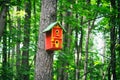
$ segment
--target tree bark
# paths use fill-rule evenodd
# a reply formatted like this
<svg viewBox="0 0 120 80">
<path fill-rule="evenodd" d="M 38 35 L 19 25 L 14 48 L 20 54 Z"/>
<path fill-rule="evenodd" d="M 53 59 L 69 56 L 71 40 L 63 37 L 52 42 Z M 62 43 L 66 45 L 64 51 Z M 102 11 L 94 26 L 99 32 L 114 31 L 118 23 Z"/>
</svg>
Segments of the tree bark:
<svg viewBox="0 0 120 80">
<path fill-rule="evenodd" d="M 47 51 L 45 49 L 45 35 L 46 34 L 42 33 L 43 29 L 44 29 L 53 22 L 57 21 L 56 20 L 56 16 L 58 15 L 56 15 L 57 7 L 57 0 L 42 0 L 41 14 L 40 23 L 39 35 L 38 44 L 38 50 L 36 56 L 36 65 L 35 74 L 36 72 L 35 76 L 35 80 L 52 80 L 52 72 L 53 56 L 53 52 Z"/>
</svg>

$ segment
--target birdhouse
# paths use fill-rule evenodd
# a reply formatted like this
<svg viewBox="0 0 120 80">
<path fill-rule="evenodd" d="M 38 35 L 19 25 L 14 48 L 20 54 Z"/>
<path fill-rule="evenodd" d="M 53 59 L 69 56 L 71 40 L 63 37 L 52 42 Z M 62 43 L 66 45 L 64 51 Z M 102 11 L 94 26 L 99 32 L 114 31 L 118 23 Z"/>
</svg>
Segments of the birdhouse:
<svg viewBox="0 0 120 80">
<path fill-rule="evenodd" d="M 48 27 L 43 30 L 44 33 L 46 34 L 45 39 L 45 49 L 48 50 L 53 50 L 51 51 L 56 50 L 61 50 L 62 49 L 63 41 L 63 31 L 65 31 L 64 27 L 63 27 L 57 22 L 53 22 L 55 23 L 51 23 Z"/>
</svg>

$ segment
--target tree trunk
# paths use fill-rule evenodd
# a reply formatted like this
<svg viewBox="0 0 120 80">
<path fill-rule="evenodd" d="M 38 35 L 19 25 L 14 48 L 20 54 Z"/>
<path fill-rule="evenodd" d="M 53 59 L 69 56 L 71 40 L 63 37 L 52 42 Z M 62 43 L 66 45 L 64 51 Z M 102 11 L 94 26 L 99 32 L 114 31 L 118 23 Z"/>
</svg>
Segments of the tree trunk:
<svg viewBox="0 0 120 80">
<path fill-rule="evenodd" d="M 84 75 L 83 80 L 87 80 L 87 74 L 86 74 L 88 70 L 88 48 L 89 40 L 90 30 L 91 32 L 90 24 L 90 20 L 88 23 L 88 29 L 86 39 L 85 52 L 85 56 L 84 69 Z M 86 0 L 87 5 L 90 5 L 91 0 Z"/>
<path fill-rule="evenodd" d="M 71 54 L 70 50 L 71 52 L 70 48 L 72 47 L 70 47 L 71 39 L 70 40 L 69 36 L 72 35 L 72 28 L 71 28 L 69 23 L 65 23 L 64 25 L 66 29 L 67 34 L 65 34 L 64 39 L 65 44 L 64 45 L 64 49 L 63 47 L 64 54 L 69 55 L 67 54 Z M 64 70 L 62 72 L 61 80 L 68 80 L 68 71 L 67 73 L 68 68 L 65 67 L 70 65 L 69 64 L 68 60 L 64 61 L 66 62 L 62 62 L 62 68 L 60 69 Z M 70 17 L 72 14 L 71 12 L 67 11 L 65 15 L 66 16 Z M 65 59 L 66 58 L 62 59 L 65 60 Z M 65 18 L 65 20 L 66 20 L 66 19 Z"/>
<path fill-rule="evenodd" d="M 31 20 L 30 22 L 31 14 L 31 2 L 32 1 L 28 0 L 25 2 L 25 11 L 26 13 L 25 18 L 24 31 L 24 36 L 23 47 L 22 60 L 22 68 L 21 68 L 23 72 L 22 75 L 22 80 L 29 80 L 29 72 L 30 68 L 29 65 L 29 49 L 30 35 L 30 26 Z"/>
<path fill-rule="evenodd" d="M 103 36 L 103 47 L 102 56 L 103 54 L 102 58 L 102 62 L 104 65 L 106 61 L 105 60 L 105 55 L 106 51 L 105 53 L 106 49 L 106 42 L 104 34 L 105 35 L 104 33 Z M 104 69 L 101 69 L 102 75 L 102 80 L 106 80 L 105 79 L 106 70 L 105 72 Z"/>
<path fill-rule="evenodd" d="M 115 46 L 115 28 L 114 25 L 110 32 L 111 41 L 111 45 L 110 49 L 111 53 L 111 64 L 112 72 L 113 80 L 116 80 L 116 59 Z M 113 18 L 113 20 L 114 20 L 114 19 Z"/>
<path fill-rule="evenodd" d="M 118 47 L 117 48 L 118 52 L 118 56 L 119 56 L 120 56 L 120 0 L 117 0 L 118 2 L 117 1 L 118 5 L 118 14 L 117 18 L 118 22 L 117 25 L 118 23 L 118 29 L 117 27 L 118 31 L 118 44 L 117 42 Z M 118 63 L 120 64 L 120 58 L 118 57 L 117 62 Z M 117 74 L 118 76 L 120 72 L 120 68 L 119 70 L 117 69 L 118 70 Z M 117 76 L 117 78 L 118 78 L 118 77 Z M 120 78 L 120 77 L 119 76 L 119 78 Z"/>
<path fill-rule="evenodd" d="M 116 20 L 115 22 L 116 16 L 116 14 L 114 12 L 116 9 L 116 1 L 114 0 L 110 0 L 112 8 L 113 8 L 112 14 L 113 13 L 113 14 L 110 18 L 110 27 L 111 25 L 110 34 L 110 39 L 111 43 L 110 44 L 111 58 L 111 64 L 112 76 L 112 80 L 116 80 L 116 59 L 115 46 L 116 37 L 115 30 Z"/>
<path fill-rule="evenodd" d="M 4 25 L 5 27 L 4 26 L 5 30 L 4 28 L 3 41 L 3 50 L 2 57 L 3 55 L 2 60 L 2 80 L 6 80 L 8 78 L 7 75 L 7 30 L 6 25 Z M 5 24 L 6 24 L 6 23 L 5 22 Z"/>
<path fill-rule="evenodd" d="M 12 26 L 12 22 L 10 12 L 9 10 L 7 16 L 8 14 L 8 21 L 7 19 L 8 23 L 8 25 L 7 23 L 9 30 L 7 31 L 8 33 L 8 40 L 7 45 L 8 43 L 8 50 L 7 57 L 8 61 L 7 59 L 8 67 L 8 71 L 7 71 L 8 73 L 10 69 L 11 73 L 10 71 L 11 74 L 9 74 L 10 76 L 9 75 L 9 80 L 13 80 L 14 75 L 13 77 L 14 74 L 13 72 L 14 68 L 13 65 L 14 67 L 14 60 L 15 62 L 14 57 L 14 53 L 16 52 L 12 53 L 14 52 L 10 52 L 13 51 L 13 47 L 12 47 L 11 46 L 12 43 L 14 39 L 13 36 L 15 35 L 12 34 L 13 30 L 12 32 L 13 27 Z M 12 49 L 12 50 L 10 49 L 12 48 Z M 14 48 L 15 48 L 15 47 L 14 46 Z"/>
<path fill-rule="evenodd" d="M 16 77 L 17 75 L 16 80 L 18 80 L 22 77 L 19 76 L 21 76 L 20 71 L 21 73 L 20 68 L 20 64 L 21 66 L 20 59 L 21 55 L 20 48 L 20 44 L 21 34 L 21 30 L 20 26 L 21 28 L 20 22 L 21 24 L 21 20 L 19 16 L 17 19 L 17 36 L 16 49 Z M 20 5 L 17 6 L 17 11 L 20 11 Z M 18 5 L 20 1 L 21 0 L 17 0 Z"/>
<path fill-rule="evenodd" d="M 76 64 L 75 76 L 75 80 L 79 80 L 80 76 L 80 66 L 81 62 L 80 64 L 81 60 L 82 48 L 82 43 L 83 45 L 82 41 L 83 43 L 83 31 L 82 27 L 80 27 L 80 31 L 79 33 L 79 29 L 77 27 L 79 26 L 76 26 L 76 28 L 75 32 L 76 32 L 75 36 L 76 40 L 75 41 L 76 53 L 77 55 L 75 56 L 76 62 L 75 66 Z M 83 21 L 83 17 L 81 17 L 81 20 L 80 25 L 82 25 Z M 77 13 L 76 16 L 77 20 L 79 17 Z M 80 35 L 80 39 L 79 40 L 79 35 Z M 79 23 L 78 21 L 77 23 Z M 80 32 L 81 34 L 79 34 Z M 78 42 L 79 42 L 79 43 L 78 44 Z"/>
<path fill-rule="evenodd" d="M 37 12 L 36 7 L 37 3 L 36 5 L 37 1 L 35 0 L 34 0 L 33 4 L 33 8 L 34 20 L 34 26 L 36 31 L 37 29 L 37 17 L 36 10 Z M 35 38 L 35 42 L 37 46 L 37 44 L 38 36 L 38 32 L 35 33 L 36 36 L 33 38 Z M 35 49 L 35 53 L 37 53 L 37 47 Z M 35 54 L 35 56 L 36 56 L 36 55 Z"/>
<path fill-rule="evenodd" d="M 79 60 L 79 66 L 83 65 L 81 63 L 83 50 L 83 37 L 84 33 L 83 32 L 83 28 L 81 27 L 80 30 L 81 33 L 79 47 L 80 45 L 80 53 L 79 57 L 80 55 Z M 83 24 L 83 16 L 81 16 L 81 24 L 80 22 L 81 26 L 84 25 Z M 79 76 L 78 80 L 79 80 L 80 76 L 81 76 L 80 71 L 81 71 L 79 67 Z"/>
<path fill-rule="evenodd" d="M 117 19 L 118 21 L 117 25 L 118 23 L 118 49 L 119 51 L 118 52 L 120 57 L 120 0 L 117 0 L 118 6 L 118 14 L 117 18 L 119 19 Z M 119 60 L 120 62 L 120 59 Z"/>
<path fill-rule="evenodd" d="M 76 26 L 75 29 L 75 55 L 76 53 L 75 60 L 75 67 L 76 65 L 75 72 L 75 80 L 79 80 L 79 63 L 80 53 L 79 46 L 78 42 L 80 42 L 78 39 L 78 35 L 81 35 L 79 33 L 78 26 Z M 75 18 L 76 16 L 77 23 L 79 23 L 78 21 L 79 17 L 79 14 L 76 14 Z M 76 3 L 74 4 L 78 4 L 78 1 L 76 0 Z"/>
<path fill-rule="evenodd" d="M 3 4 L 0 14 L 0 40 L 3 34 L 5 24 L 7 12 L 7 6 L 4 6 Z"/>
<path fill-rule="evenodd" d="M 8 70 L 7 65 L 8 67 L 7 62 L 7 21 L 6 20 L 7 16 L 8 6 L 4 5 L 6 3 L 2 4 L 2 8 L 0 14 L 0 41 L 3 34 L 3 47 L 2 52 L 3 50 L 2 57 L 2 75 L 1 73 L 2 80 L 6 80 L 8 78 L 7 73 L 7 68 Z"/>
<path fill-rule="evenodd" d="M 79 64 L 80 52 L 78 42 L 78 28 L 76 27 L 75 33 L 76 31 L 75 38 L 76 40 L 75 41 L 76 53 L 74 53 L 78 55 L 75 56 L 76 61 L 75 62 L 76 67 L 75 74 L 75 80 L 79 80 Z"/>
<path fill-rule="evenodd" d="M 47 51 L 45 49 L 45 35 L 46 34 L 42 33 L 43 29 L 44 29 L 53 22 L 57 21 L 56 20 L 56 18 L 57 14 L 56 16 L 57 6 L 57 0 L 42 0 L 41 14 L 40 25 L 39 33 L 38 46 L 38 50 L 36 56 L 36 65 L 35 74 L 36 72 L 35 76 L 35 80 L 52 80 L 52 72 L 53 56 L 53 52 Z"/>
<path fill-rule="evenodd" d="M 90 21 L 88 24 L 88 29 L 87 33 L 86 40 L 85 52 L 85 56 L 84 69 L 84 74 L 85 74 L 83 79 L 86 80 L 87 80 L 87 74 L 86 74 L 88 70 L 87 71 L 88 67 L 88 46 L 89 42 L 90 30 L 91 29 L 90 26 Z"/>
</svg>

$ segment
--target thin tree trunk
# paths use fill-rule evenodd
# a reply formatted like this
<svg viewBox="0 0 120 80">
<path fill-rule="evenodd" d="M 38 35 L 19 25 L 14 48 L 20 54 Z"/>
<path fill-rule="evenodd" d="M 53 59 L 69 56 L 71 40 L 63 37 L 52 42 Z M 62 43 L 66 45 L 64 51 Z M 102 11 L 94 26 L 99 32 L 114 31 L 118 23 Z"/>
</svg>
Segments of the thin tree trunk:
<svg viewBox="0 0 120 80">
<path fill-rule="evenodd" d="M 111 69 L 111 63 L 109 63 L 108 68 L 108 80 L 111 80 L 111 73 L 110 75 Z"/>
<path fill-rule="evenodd" d="M 111 53 L 111 64 L 112 72 L 113 80 L 116 80 L 116 59 L 115 46 L 115 28 L 114 25 L 110 32 L 111 41 L 111 45 L 110 49 Z"/>
<path fill-rule="evenodd" d="M 12 52 L 11 57 L 12 60 L 10 61 L 12 62 L 11 65 L 12 69 L 13 73 L 12 71 L 13 74 L 10 75 L 13 75 L 8 77 L 12 78 L 8 80 L 13 80 L 14 78 L 14 69 L 15 63 L 14 59 L 15 61 L 15 44 L 13 48 L 12 47 L 12 51 L 11 54 Z M 15 40 L 13 39 L 12 37 L 13 41 Z M 19 80 L 20 80 L 20 79 L 19 78 Z"/>
<path fill-rule="evenodd" d="M 12 51 L 11 53 L 11 48 L 14 48 L 12 47 L 11 46 L 11 45 L 14 39 L 12 33 L 12 25 L 11 21 L 12 23 L 10 12 L 8 10 L 8 21 L 9 19 L 8 26 L 9 30 L 8 31 L 9 35 L 8 36 L 8 51 L 7 55 L 8 53 L 7 57 L 8 61 L 7 59 L 8 67 L 8 72 L 10 69 L 11 73 L 10 75 L 12 76 L 9 76 L 9 80 L 13 80 L 14 75 L 13 77 L 14 74 L 13 73 L 14 66 L 13 68 L 14 64 L 14 55 L 15 51 L 14 54 Z M 12 56 L 11 57 L 11 55 L 12 55 Z M 12 62 L 12 63 L 11 64 L 11 62 Z"/>
<path fill-rule="evenodd" d="M 37 23 L 36 25 L 37 21 L 37 17 L 36 10 L 36 4 L 37 6 L 36 2 L 37 4 L 36 0 L 34 0 L 33 4 L 33 8 L 34 20 L 34 27 L 36 31 L 37 29 Z M 38 32 L 35 32 L 35 38 L 34 36 L 35 40 L 35 44 L 37 45 L 38 39 Z M 36 54 L 35 54 L 33 59 L 34 61 L 34 66 L 35 64 L 36 60 L 35 62 L 36 58 Z M 35 46 L 35 53 L 37 53 L 37 46 Z"/>
<path fill-rule="evenodd" d="M 76 32 L 75 36 L 76 40 L 75 39 L 76 52 L 77 55 L 75 57 L 76 61 L 76 65 L 75 76 L 75 80 L 79 80 L 79 59 L 80 55 L 79 57 L 80 54 L 78 42 L 78 28 L 77 27 L 75 32 Z"/>
<path fill-rule="evenodd" d="M 36 7 L 37 3 L 36 5 L 36 0 L 34 0 L 33 6 L 34 12 L 33 10 L 34 18 L 34 24 L 35 30 L 37 30 L 37 23 L 36 25 L 37 21 L 37 16 L 36 11 Z M 38 37 L 37 34 L 38 36 L 37 32 L 35 33 L 36 37 L 35 35 L 35 40 L 36 46 L 37 44 Z M 35 54 L 37 51 L 37 47 L 35 49 Z"/>
<path fill-rule="evenodd" d="M 89 39 L 91 32 L 94 27 L 95 19 L 94 19 L 90 27 L 90 22 L 88 22 L 88 29 L 87 33 L 86 40 L 85 52 L 85 56 L 84 69 L 84 75 L 83 79 L 86 80 L 87 79 L 87 75 L 88 71 L 87 73 L 88 69 L 87 71 L 88 67 L 88 54 L 89 46 L 88 48 L 89 43 Z M 96 18 L 96 15 L 95 16 Z"/>
<path fill-rule="evenodd" d="M 79 66 L 80 52 L 79 46 L 80 47 L 79 45 L 81 45 L 77 43 L 79 42 L 80 43 L 79 39 L 78 41 L 78 37 L 80 34 L 79 33 L 78 26 L 76 26 L 75 31 L 75 46 L 76 50 L 75 54 L 77 54 L 75 57 L 75 63 L 76 67 L 75 72 L 75 80 L 79 80 L 79 75 L 80 77 L 79 73 L 80 75 L 79 68 L 81 66 Z M 77 15 L 75 16 L 77 21 L 78 24 L 79 22 L 78 23 L 79 15 L 79 14 L 75 14 Z M 76 4 L 78 4 L 78 1 L 76 0 L 75 3 Z"/>
<path fill-rule="evenodd" d="M 1 73 L 2 80 L 6 80 L 8 78 L 7 73 L 7 65 L 8 67 L 7 62 L 7 24 L 6 20 L 7 16 L 8 6 L 5 6 L 3 3 L 2 7 L 1 11 L 2 10 L 0 14 L 0 40 L 2 36 L 3 33 L 3 48 L 2 52 L 3 50 L 2 57 L 2 75 Z"/>
<path fill-rule="evenodd" d="M 56 18 L 57 14 L 56 16 L 57 6 L 57 0 L 42 0 L 41 14 L 40 23 L 39 35 L 38 44 L 38 50 L 36 56 L 36 65 L 35 74 L 36 72 L 35 76 L 35 80 L 52 80 L 52 72 L 53 56 L 53 52 L 51 51 L 46 51 L 45 48 L 45 35 L 46 34 L 42 33 L 43 29 L 44 29 L 53 22 L 57 21 L 56 20 Z"/>
<path fill-rule="evenodd" d="M 83 31 L 83 29 L 84 28 L 80 27 L 80 33 L 81 31 L 80 40 L 79 46 L 80 48 L 79 47 L 80 51 L 79 55 L 80 53 L 79 58 L 79 65 L 80 67 L 81 65 L 81 59 L 82 61 L 81 57 L 83 52 L 83 34 L 84 36 Z M 80 25 L 82 26 L 83 24 L 83 16 L 81 16 L 81 21 Z M 79 80 L 80 76 L 81 76 L 80 71 L 81 71 L 79 66 L 79 72 L 78 74 L 79 76 L 78 80 Z"/>
<path fill-rule="evenodd" d="M 7 57 L 8 61 L 7 59 L 8 63 L 9 68 L 10 66 L 10 52 L 11 46 L 10 48 L 11 41 L 10 43 L 11 39 L 11 35 L 9 35 L 8 38 L 8 56 Z M 8 19 L 9 17 L 8 21 L 9 20 L 8 24 L 9 30 L 9 34 L 11 34 L 11 23 L 10 14 L 8 10 Z"/>
<path fill-rule="evenodd" d="M 84 69 L 84 74 L 85 74 L 83 78 L 83 80 L 87 80 L 87 74 L 86 74 L 88 70 L 88 51 L 89 39 L 91 29 L 90 26 L 90 20 L 88 23 L 88 29 L 86 39 L 85 52 L 85 56 Z M 87 5 L 90 5 L 91 0 L 86 0 Z"/>
<path fill-rule="evenodd" d="M 70 47 L 71 39 L 67 36 L 70 36 L 72 32 L 72 27 L 71 29 L 70 24 L 67 23 L 65 24 L 64 25 L 66 29 L 67 33 L 64 37 L 64 40 L 65 44 L 63 49 L 65 54 L 68 55 L 66 54 L 70 54 Z M 69 66 L 68 62 L 69 63 L 67 60 L 64 62 L 62 62 L 62 71 L 63 69 L 62 73 L 63 71 L 62 75 L 64 75 L 60 77 L 62 77 L 62 80 L 68 80 L 68 74 L 66 66 Z M 71 12 L 67 11 L 66 14 L 66 16 L 70 17 L 72 14 Z"/>
<path fill-rule="evenodd" d="M 72 52 L 71 45 L 71 38 L 70 40 L 69 36 L 72 35 L 72 29 L 69 23 L 64 23 L 63 25 L 65 26 L 66 30 L 67 33 L 64 35 L 64 43 L 65 41 L 63 50 L 66 55 L 69 55 L 67 54 L 71 55 L 71 50 Z M 65 67 L 70 65 L 69 64 L 68 60 L 64 61 L 66 62 L 62 62 L 62 66 L 61 70 L 62 68 L 61 72 L 62 71 L 61 75 L 62 73 L 61 80 L 67 80 L 70 78 L 68 77 L 69 75 L 67 71 L 69 69 Z M 72 16 L 72 12 L 71 11 L 67 11 L 66 9 L 66 14 L 62 16 L 72 17 L 70 16 Z M 72 1 L 69 3 L 71 3 L 69 7 L 72 8 L 71 5 L 72 7 Z M 64 60 L 65 60 L 65 58 L 61 59 Z M 64 20 L 66 20 L 65 18 Z"/>
<path fill-rule="evenodd" d="M 106 34 L 103 34 L 103 50 L 102 55 L 103 55 L 102 59 L 102 63 L 105 64 L 106 60 L 105 62 L 105 57 L 106 45 L 105 36 L 104 35 Z M 103 70 L 105 69 L 101 69 L 102 75 L 102 80 L 105 80 L 105 75 L 106 71 Z"/>
<path fill-rule="evenodd" d="M 110 38 L 111 44 L 110 44 L 111 58 L 111 62 L 112 76 L 112 80 L 116 80 L 116 59 L 115 46 L 116 37 L 115 30 L 116 20 L 115 22 L 116 17 L 116 14 L 113 14 L 110 18 L 110 27 L 111 25 L 110 34 Z M 113 9 L 112 13 L 114 13 L 114 12 L 116 9 L 116 1 L 114 0 L 110 0 L 111 4 L 111 5 Z"/>
<path fill-rule="evenodd" d="M 90 56 L 90 58 L 91 62 L 90 62 L 89 66 L 93 66 L 94 65 L 93 58 L 92 57 L 94 56 Z M 89 80 L 93 80 L 93 69 L 92 71 L 91 69 L 90 73 L 89 77 L 90 75 Z"/>
<path fill-rule="evenodd" d="M 20 68 L 20 64 L 21 66 L 20 59 L 21 55 L 20 50 L 20 46 L 21 32 L 21 26 L 20 28 L 21 24 L 20 26 L 21 20 L 19 16 L 17 19 L 17 37 L 16 50 L 16 77 L 17 75 L 16 80 L 19 80 L 21 77 L 20 71 L 21 73 Z M 20 11 L 20 5 L 17 6 L 17 11 Z M 17 0 L 17 3 L 21 2 L 19 1 L 21 0 Z"/>
<path fill-rule="evenodd" d="M 76 38 L 75 36 L 76 40 L 75 42 L 76 46 L 75 44 L 76 48 L 76 54 L 77 54 L 75 58 L 76 60 L 76 67 L 75 76 L 75 80 L 79 80 L 80 76 L 80 70 L 81 58 L 82 50 L 82 46 L 83 42 L 82 44 L 83 40 L 83 30 L 81 26 L 80 28 L 80 32 L 81 34 L 79 34 L 79 30 L 76 26 L 76 32 L 75 30 L 76 34 Z M 82 26 L 83 21 L 83 17 L 81 17 L 81 20 L 80 25 Z M 76 18 L 79 18 L 78 15 L 79 14 L 76 14 Z M 79 40 L 79 35 L 80 35 L 80 39 Z M 77 23 L 79 23 L 78 21 Z M 78 42 L 79 42 L 79 43 L 78 44 Z"/>
<path fill-rule="evenodd" d="M 75 63 L 76 67 L 75 74 L 75 80 L 79 80 L 80 76 L 80 62 L 82 50 L 82 40 L 83 36 L 82 27 L 80 29 L 81 34 L 80 34 L 79 33 L 79 30 L 77 25 L 76 28 L 75 32 L 76 32 L 75 36 L 76 40 L 75 39 L 76 52 L 77 55 L 75 57 Z M 82 20 L 83 18 L 81 16 L 81 21 L 80 25 L 82 25 Z M 77 20 L 79 17 L 77 13 L 76 16 Z M 79 40 L 79 34 L 80 35 L 80 38 Z M 77 23 L 79 23 L 78 21 Z M 78 44 L 78 42 L 79 42 L 79 43 Z"/>
<path fill-rule="evenodd" d="M 25 2 L 25 11 L 26 13 L 25 18 L 24 31 L 24 37 L 23 46 L 24 50 L 23 48 L 22 59 L 22 69 L 23 71 L 22 76 L 22 80 L 29 80 L 29 69 L 30 71 L 29 62 L 29 49 L 30 35 L 30 26 L 31 20 L 30 22 L 31 16 L 31 2 L 32 1 L 28 0 Z"/>
<path fill-rule="evenodd" d="M 89 45 L 89 37 L 90 37 L 90 34 L 93 28 L 94 28 L 94 24 L 97 16 L 97 12 L 94 13 L 95 18 L 93 19 L 92 23 L 90 21 L 88 22 L 88 32 L 87 32 L 87 36 L 86 36 L 86 46 L 85 46 L 85 62 L 84 62 L 84 73 L 85 74 L 83 78 L 84 80 L 87 80 L 87 71 L 88 71 L 88 50 L 89 50 L 89 46 L 88 46 Z M 90 5 L 91 0 L 86 0 L 87 4 Z M 99 7 L 99 5 L 101 0 L 97 0 L 97 5 Z M 90 74 L 90 75 L 92 75 Z M 91 23 L 91 24 L 90 23 Z M 92 72 L 92 71 L 91 71 Z M 90 77 L 91 77 L 91 76 Z"/>
<path fill-rule="evenodd" d="M 118 23 L 118 45 L 119 45 L 118 49 L 119 51 L 118 52 L 120 57 L 120 0 L 117 0 L 118 6 L 118 14 L 117 18 L 119 19 L 117 19 L 118 21 L 117 25 Z M 119 60 L 120 62 L 120 59 Z"/>
<path fill-rule="evenodd" d="M 89 42 L 90 30 L 91 30 L 90 27 L 90 21 L 88 24 L 88 29 L 87 33 L 86 40 L 85 52 L 85 56 L 84 69 L 84 74 L 85 74 L 83 79 L 86 80 L 87 80 L 87 74 L 86 74 L 88 70 L 88 46 Z"/>
<path fill-rule="evenodd" d="M 7 32 L 6 34 L 7 30 L 6 23 L 5 24 L 3 38 L 3 50 L 2 57 L 3 55 L 2 60 L 2 74 L 1 77 L 2 75 L 2 80 L 6 80 L 8 78 L 7 75 Z"/>
<path fill-rule="evenodd" d="M 85 52 L 85 56 L 84 69 L 84 74 L 85 74 L 83 78 L 85 80 L 87 79 L 87 74 L 86 74 L 88 70 L 88 55 L 89 45 L 88 47 L 89 43 L 89 39 L 91 32 L 94 27 L 94 24 L 96 19 L 95 19 L 92 21 L 92 24 L 90 24 L 91 22 L 88 22 L 88 29 L 86 39 Z M 97 15 L 95 12 L 95 14 L 95 18 Z"/>
<path fill-rule="evenodd" d="M 118 49 L 118 54 L 119 52 L 118 56 L 120 56 L 120 0 L 117 0 L 118 2 L 117 1 L 118 5 L 118 18 L 117 16 L 118 20 L 118 46 L 119 44 Z M 120 68 L 118 71 L 118 75 L 120 72 Z M 120 64 L 120 57 L 118 61 Z"/>
<path fill-rule="evenodd" d="M 0 40 L 3 34 L 5 24 L 7 12 L 7 7 L 3 5 L 0 13 Z"/>
</svg>

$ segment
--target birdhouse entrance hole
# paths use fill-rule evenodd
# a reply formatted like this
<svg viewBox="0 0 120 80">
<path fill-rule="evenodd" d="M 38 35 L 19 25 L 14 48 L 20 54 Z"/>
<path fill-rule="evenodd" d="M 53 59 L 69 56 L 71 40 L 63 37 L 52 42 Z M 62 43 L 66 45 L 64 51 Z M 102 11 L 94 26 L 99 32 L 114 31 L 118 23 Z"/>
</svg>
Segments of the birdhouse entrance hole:
<svg viewBox="0 0 120 80">
<path fill-rule="evenodd" d="M 56 32 L 57 36 L 59 33 L 59 31 L 57 29 Z"/>
</svg>

